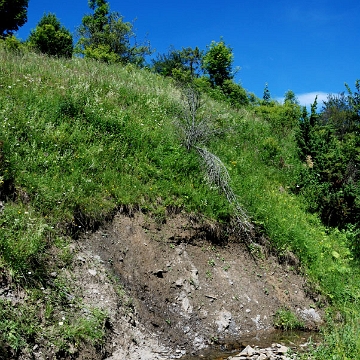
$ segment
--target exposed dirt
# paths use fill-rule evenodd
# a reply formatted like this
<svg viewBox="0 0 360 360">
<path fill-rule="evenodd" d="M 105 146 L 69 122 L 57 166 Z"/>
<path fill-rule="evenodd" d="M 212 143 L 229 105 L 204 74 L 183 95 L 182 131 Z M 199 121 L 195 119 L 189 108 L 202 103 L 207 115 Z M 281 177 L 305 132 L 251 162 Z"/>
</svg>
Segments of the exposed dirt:
<svg viewBox="0 0 360 360">
<path fill-rule="evenodd" d="M 165 223 L 160 224 L 150 217 L 138 212 L 130 216 L 119 213 L 108 226 L 86 236 L 74 245 L 74 281 L 79 290 L 83 292 L 85 305 L 102 307 L 108 312 L 111 326 L 108 343 L 100 356 L 109 360 L 128 359 L 169 359 L 199 353 L 214 343 L 235 342 L 273 330 L 273 316 L 278 309 L 286 307 L 302 317 L 310 328 L 316 327 L 322 320 L 313 300 L 306 296 L 306 281 L 287 264 L 279 264 L 278 259 L 271 255 L 265 256 L 260 250 L 253 256 L 243 244 L 232 242 L 219 246 L 208 240 L 202 224 L 183 214 L 168 217 Z M 292 263 L 296 265 L 296 259 L 290 259 Z"/>
</svg>

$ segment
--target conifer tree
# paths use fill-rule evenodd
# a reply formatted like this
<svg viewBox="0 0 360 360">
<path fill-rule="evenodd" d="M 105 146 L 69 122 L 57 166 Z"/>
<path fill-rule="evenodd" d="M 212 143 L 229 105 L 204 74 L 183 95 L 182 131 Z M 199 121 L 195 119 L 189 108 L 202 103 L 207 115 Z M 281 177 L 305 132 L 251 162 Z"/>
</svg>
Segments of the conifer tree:
<svg viewBox="0 0 360 360">
<path fill-rule="evenodd" d="M 265 105 L 271 104 L 270 103 L 271 97 L 270 92 L 268 88 L 268 84 L 266 82 L 263 95 L 263 100 Z"/>
</svg>

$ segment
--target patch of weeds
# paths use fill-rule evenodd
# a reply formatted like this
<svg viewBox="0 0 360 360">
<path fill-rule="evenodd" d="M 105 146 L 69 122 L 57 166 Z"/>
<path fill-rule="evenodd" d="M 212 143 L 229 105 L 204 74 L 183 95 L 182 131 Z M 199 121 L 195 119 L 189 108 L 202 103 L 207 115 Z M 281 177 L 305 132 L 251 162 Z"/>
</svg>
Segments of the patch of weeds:
<svg viewBox="0 0 360 360">
<path fill-rule="evenodd" d="M 165 319 L 165 321 L 170 327 L 171 325 L 171 320 L 169 319 Z"/>
<path fill-rule="evenodd" d="M 286 331 L 288 330 L 303 329 L 304 327 L 304 323 L 298 319 L 298 318 L 294 313 L 289 310 L 285 308 L 282 308 L 277 311 L 274 316 L 274 325 L 275 327 Z"/>
<path fill-rule="evenodd" d="M 36 309 L 32 306 L 27 306 L 18 304 L 14 305 L 9 301 L 0 300 L 0 340 L 12 349 L 16 351 L 26 348 L 28 341 L 35 336 L 40 330 L 40 324 L 35 320 Z"/>
<path fill-rule="evenodd" d="M 210 337 L 210 344 L 218 344 L 219 342 L 219 340 L 217 336 L 215 335 L 214 335 Z"/>
<path fill-rule="evenodd" d="M 0 242 L 1 256 L 5 261 L 15 272 L 22 273 L 29 273 L 35 263 L 39 263 L 40 260 L 47 243 L 47 239 L 50 235 L 50 230 L 43 219 L 38 217 L 27 208 L 21 204 L 11 204 L 9 202 L 0 216 Z"/>
<path fill-rule="evenodd" d="M 228 264 L 227 264 L 223 266 L 223 270 L 226 271 L 228 271 L 229 270 L 231 266 Z"/>
<path fill-rule="evenodd" d="M 255 257 L 259 259 L 263 259 L 265 258 L 264 254 L 261 249 L 261 246 L 254 243 L 251 243 L 249 246 L 250 253 Z"/>
<path fill-rule="evenodd" d="M 212 280 L 213 276 L 211 271 L 208 270 L 206 273 L 206 278 L 210 280 Z"/>
<path fill-rule="evenodd" d="M 211 265 L 209 266 L 214 267 L 216 264 L 214 260 L 215 259 L 209 259 L 208 261 L 208 265 Z"/>
<path fill-rule="evenodd" d="M 84 317 L 80 317 L 72 321 L 69 318 L 68 322 L 65 317 L 61 319 L 62 321 L 58 322 L 55 332 L 57 333 L 54 339 L 54 343 L 58 350 L 58 352 L 68 352 L 73 346 L 82 342 L 87 342 L 93 345 L 100 345 L 104 342 L 105 336 L 105 326 L 108 316 L 104 311 L 95 308 L 90 310 L 88 316 Z"/>
</svg>

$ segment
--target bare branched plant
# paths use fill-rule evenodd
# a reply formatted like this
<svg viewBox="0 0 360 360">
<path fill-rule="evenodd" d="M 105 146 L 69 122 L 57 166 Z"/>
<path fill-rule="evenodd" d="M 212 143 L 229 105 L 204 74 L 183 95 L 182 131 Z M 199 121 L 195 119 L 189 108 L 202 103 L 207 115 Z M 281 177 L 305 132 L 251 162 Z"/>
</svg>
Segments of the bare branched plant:
<svg viewBox="0 0 360 360">
<path fill-rule="evenodd" d="M 199 110 L 203 105 L 199 91 L 190 86 L 182 87 L 184 108 L 178 120 L 177 124 L 181 133 L 183 144 L 189 152 L 192 148 L 198 153 L 202 160 L 209 182 L 217 187 L 226 197 L 229 203 L 234 207 L 235 215 L 233 219 L 232 229 L 235 235 L 244 239 L 248 246 L 252 243 L 253 226 L 250 221 L 247 215 L 239 203 L 237 198 L 230 185 L 230 177 L 228 171 L 220 158 L 213 154 L 204 147 L 211 137 L 221 132 L 213 126 L 211 118 L 204 115 L 199 114 Z"/>
<path fill-rule="evenodd" d="M 247 245 L 252 244 L 253 232 L 254 228 L 246 213 L 243 209 L 230 185 L 230 176 L 224 164 L 218 157 L 207 150 L 207 149 L 196 146 L 194 147 L 202 159 L 209 181 L 217 187 L 226 197 L 228 201 L 234 208 L 234 214 L 232 228 L 232 232 L 238 237 L 243 238 Z"/>
<path fill-rule="evenodd" d="M 182 112 L 179 115 L 177 121 L 178 128 L 180 129 L 182 137 L 182 142 L 188 151 L 196 145 L 203 145 L 214 135 L 218 132 L 211 124 L 212 122 L 210 118 L 205 116 L 201 118 L 198 113 L 203 104 L 200 93 L 197 89 L 189 85 L 181 87 L 183 106 Z"/>
</svg>

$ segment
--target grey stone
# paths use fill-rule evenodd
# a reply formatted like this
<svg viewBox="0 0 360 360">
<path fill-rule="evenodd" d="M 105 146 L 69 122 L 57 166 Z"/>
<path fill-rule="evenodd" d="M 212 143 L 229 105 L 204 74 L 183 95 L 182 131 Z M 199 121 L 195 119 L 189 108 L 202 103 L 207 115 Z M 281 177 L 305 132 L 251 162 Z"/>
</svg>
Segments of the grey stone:
<svg viewBox="0 0 360 360">
<path fill-rule="evenodd" d="M 232 314 L 228 311 L 226 310 L 224 310 L 220 312 L 218 318 L 215 322 L 218 327 L 218 332 L 221 332 L 228 328 L 230 324 L 232 318 Z"/>
<path fill-rule="evenodd" d="M 300 310 L 299 308 L 298 312 L 301 318 L 306 321 L 312 321 L 316 323 L 321 323 L 322 321 L 320 314 L 314 309 L 312 308 L 308 309 L 306 309 Z"/>
<path fill-rule="evenodd" d="M 280 346 L 279 348 L 278 346 L 277 352 L 280 354 L 286 354 L 288 352 L 289 348 L 285 346 L 281 345 Z"/>
<path fill-rule="evenodd" d="M 255 352 L 255 350 L 249 345 L 248 345 L 244 348 L 246 349 L 243 349 L 239 355 L 242 356 L 253 356 Z"/>
<path fill-rule="evenodd" d="M 256 360 L 264 360 L 268 359 L 268 356 L 262 353 L 262 354 L 259 355 Z"/>
<path fill-rule="evenodd" d="M 176 280 L 175 285 L 178 287 L 182 287 L 183 283 L 184 283 L 184 279 L 182 278 L 180 278 Z"/>
</svg>

